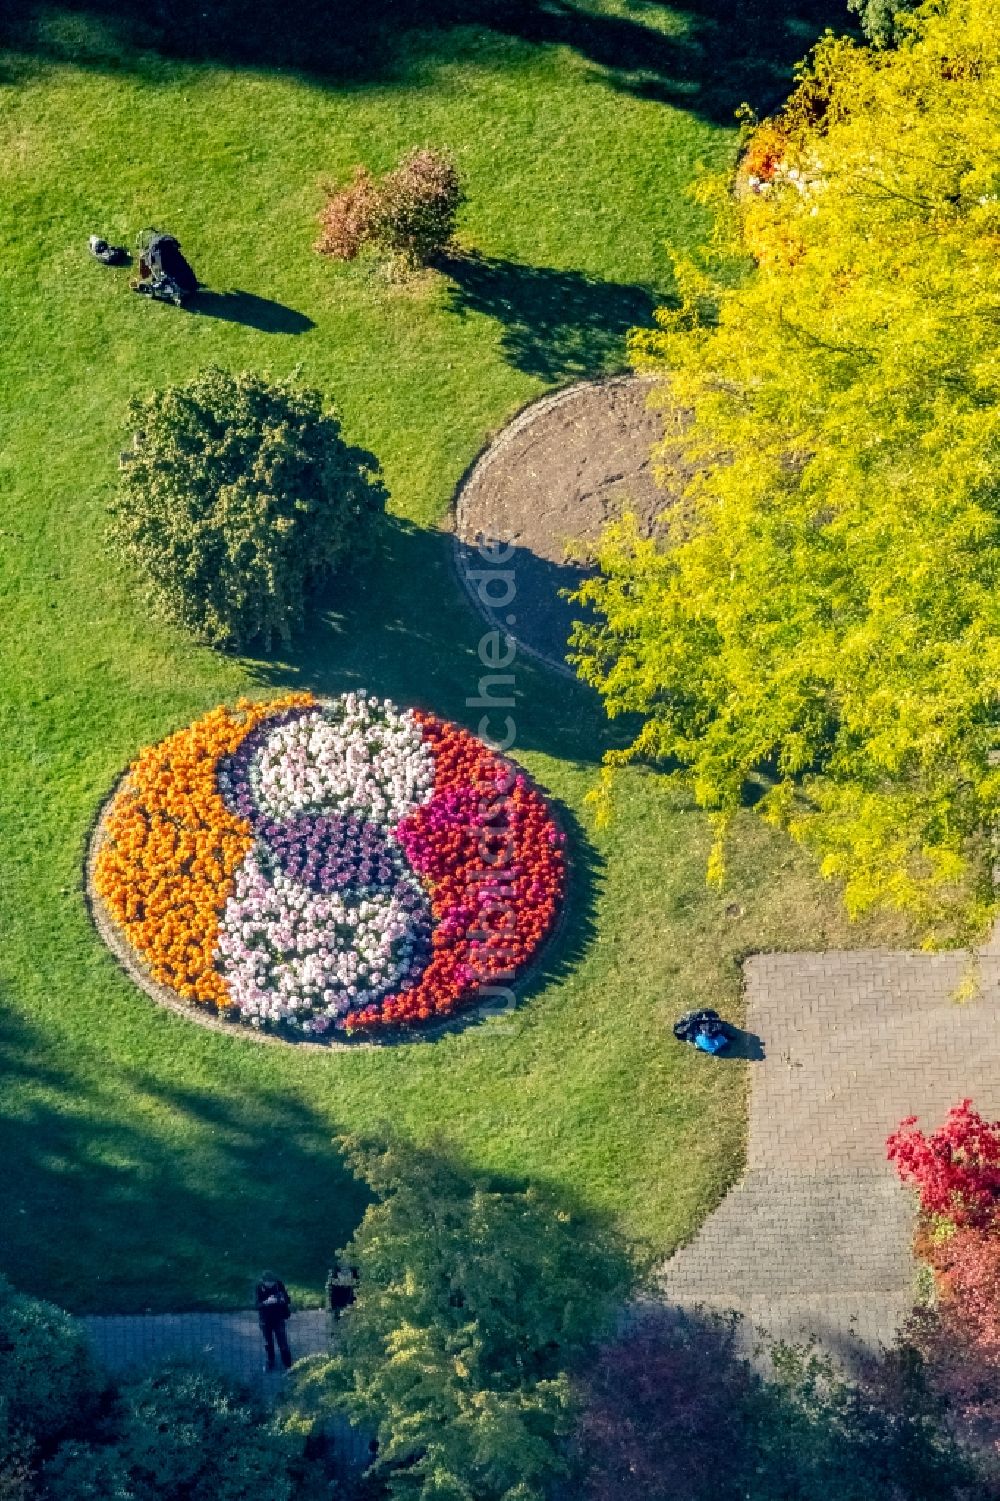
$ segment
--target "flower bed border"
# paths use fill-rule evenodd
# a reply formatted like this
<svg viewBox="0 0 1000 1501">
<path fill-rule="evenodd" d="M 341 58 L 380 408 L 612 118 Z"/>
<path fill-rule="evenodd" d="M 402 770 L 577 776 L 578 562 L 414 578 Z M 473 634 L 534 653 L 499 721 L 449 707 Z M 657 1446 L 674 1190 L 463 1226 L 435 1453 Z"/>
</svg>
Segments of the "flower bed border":
<svg viewBox="0 0 1000 1501">
<path fill-rule="evenodd" d="M 97 859 L 106 837 L 106 820 L 119 793 L 128 787 L 129 771 L 121 773 L 100 805 L 86 835 L 81 887 L 89 915 L 98 935 L 128 978 L 158 1005 L 204 1028 L 241 1040 L 325 1053 L 342 1052 L 435 1041 L 443 1036 L 464 1031 L 469 1026 L 506 1013 L 507 1009 L 485 1000 L 462 1007 L 449 1017 L 411 1027 L 382 1027 L 376 1035 L 338 1036 L 318 1041 L 225 1020 L 208 1005 L 181 1001 L 171 987 L 157 981 L 114 921 L 96 888 L 94 876 Z M 509 984 L 519 1010 L 525 989 L 538 978 L 548 957 L 555 950 L 564 933 L 573 898 L 565 889 L 554 923 L 533 954 L 530 962 Z M 526 778 L 544 797 L 547 813 L 565 839 L 563 823 L 554 808 L 551 796 L 541 789 L 523 766 L 496 752 L 497 760 Z"/>
</svg>

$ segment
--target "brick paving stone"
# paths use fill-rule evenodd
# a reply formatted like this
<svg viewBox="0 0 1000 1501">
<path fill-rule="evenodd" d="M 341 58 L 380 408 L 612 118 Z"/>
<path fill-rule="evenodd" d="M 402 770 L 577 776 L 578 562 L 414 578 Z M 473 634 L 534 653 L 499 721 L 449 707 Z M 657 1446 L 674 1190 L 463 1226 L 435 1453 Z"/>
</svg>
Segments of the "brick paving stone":
<svg viewBox="0 0 1000 1501">
<path fill-rule="evenodd" d="M 912 1304 L 915 1268 L 910 1249 L 915 1202 L 885 1158 L 885 1136 L 908 1114 L 918 1115 L 924 1128 L 936 1125 L 951 1105 L 968 1095 L 985 1114 L 1000 1115 L 1000 945 L 996 937 L 975 955 L 862 951 L 754 956 L 745 966 L 748 1029 L 761 1038 L 766 1056 L 752 1067 L 746 1173 L 690 1244 L 664 1264 L 657 1279 L 661 1295 L 676 1307 L 739 1311 L 747 1326 L 774 1340 L 815 1337 L 847 1364 L 891 1341 Z M 954 999 L 972 965 L 979 993 L 969 1002 Z"/>
</svg>

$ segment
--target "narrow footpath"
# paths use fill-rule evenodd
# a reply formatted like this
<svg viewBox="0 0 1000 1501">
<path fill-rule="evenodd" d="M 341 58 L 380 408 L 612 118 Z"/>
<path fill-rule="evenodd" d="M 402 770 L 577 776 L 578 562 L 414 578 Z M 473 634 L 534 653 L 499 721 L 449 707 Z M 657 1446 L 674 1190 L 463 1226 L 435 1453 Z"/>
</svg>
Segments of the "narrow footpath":
<svg viewBox="0 0 1000 1501">
<path fill-rule="evenodd" d="M 80 1320 L 88 1332 L 96 1358 L 115 1376 L 145 1372 L 174 1358 L 205 1362 L 250 1388 L 267 1403 L 275 1401 L 286 1378 L 280 1366 L 272 1374 L 264 1371 L 264 1354 L 256 1313 L 250 1310 L 218 1313 L 201 1312 L 154 1315 L 114 1315 L 86 1317 Z M 330 1346 L 330 1324 L 325 1310 L 304 1310 L 293 1313 L 287 1328 L 293 1360 L 324 1351 Z M 363 1468 L 369 1461 L 368 1434 L 361 1434 L 343 1419 L 329 1426 L 340 1465 L 347 1470 Z"/>
</svg>

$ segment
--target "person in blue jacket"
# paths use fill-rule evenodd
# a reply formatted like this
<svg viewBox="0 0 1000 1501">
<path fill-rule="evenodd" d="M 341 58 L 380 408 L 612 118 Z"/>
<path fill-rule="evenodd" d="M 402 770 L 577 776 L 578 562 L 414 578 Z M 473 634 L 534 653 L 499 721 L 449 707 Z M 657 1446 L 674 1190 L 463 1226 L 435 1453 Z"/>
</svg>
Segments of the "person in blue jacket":
<svg viewBox="0 0 1000 1501">
<path fill-rule="evenodd" d="M 678 1040 L 690 1043 L 701 1051 L 712 1054 L 718 1054 L 725 1051 L 730 1045 L 731 1040 L 725 1024 L 716 1011 L 710 1008 L 704 1008 L 686 1013 L 674 1024 L 673 1033 Z"/>
</svg>

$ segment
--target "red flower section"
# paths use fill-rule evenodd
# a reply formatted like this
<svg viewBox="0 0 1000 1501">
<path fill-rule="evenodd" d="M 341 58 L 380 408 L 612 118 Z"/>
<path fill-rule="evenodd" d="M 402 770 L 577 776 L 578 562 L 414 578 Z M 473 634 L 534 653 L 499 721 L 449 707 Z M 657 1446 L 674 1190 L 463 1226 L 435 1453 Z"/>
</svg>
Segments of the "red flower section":
<svg viewBox="0 0 1000 1501">
<path fill-rule="evenodd" d="M 887 1154 L 904 1181 L 918 1187 L 922 1212 L 946 1217 L 958 1226 L 983 1226 L 993 1223 L 1000 1209 L 1000 1121 L 989 1122 L 973 1109 L 969 1098 L 950 1110 L 944 1124 L 928 1137 L 916 1127 L 916 1117 L 908 1117 L 887 1140 Z"/>
<path fill-rule="evenodd" d="M 564 840 L 543 799 L 524 774 L 466 730 L 423 713 L 417 716 L 435 757 L 435 784 L 432 799 L 402 822 L 395 832 L 412 866 L 427 881 L 435 923 L 432 959 L 415 985 L 347 1018 L 351 1030 L 374 1029 L 449 1016 L 465 1005 L 508 985 L 532 958 L 553 926 L 565 884 Z"/>
</svg>

